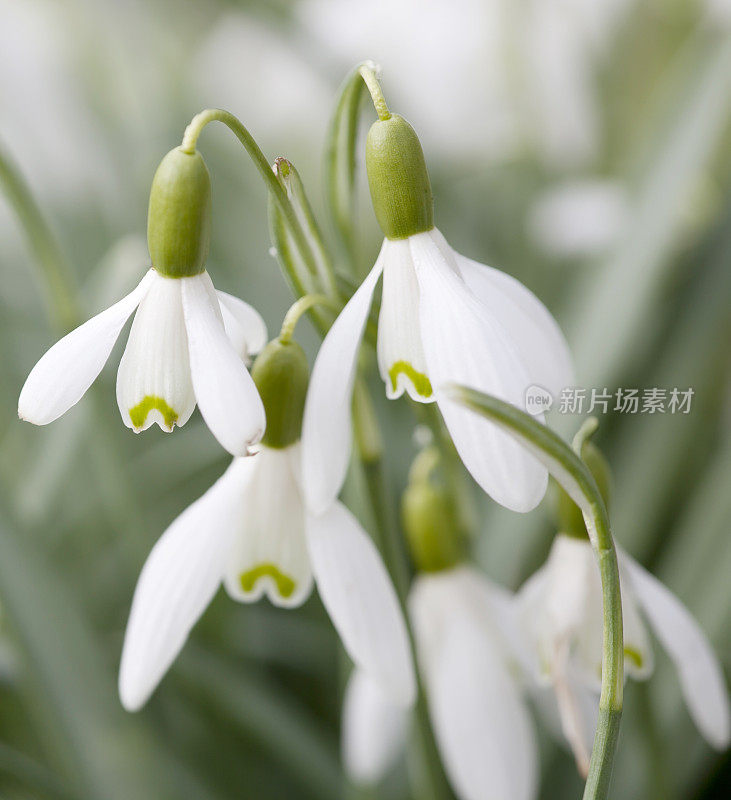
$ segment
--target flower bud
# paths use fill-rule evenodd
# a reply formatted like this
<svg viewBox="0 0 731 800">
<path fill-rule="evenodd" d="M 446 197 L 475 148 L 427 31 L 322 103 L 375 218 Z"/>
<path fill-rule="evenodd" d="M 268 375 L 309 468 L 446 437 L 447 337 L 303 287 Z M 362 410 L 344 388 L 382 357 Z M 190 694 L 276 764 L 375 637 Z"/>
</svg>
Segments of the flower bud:
<svg viewBox="0 0 731 800">
<path fill-rule="evenodd" d="M 153 267 L 162 275 L 173 278 L 194 276 L 204 271 L 209 248 L 211 211 L 211 191 L 209 174 L 200 152 L 187 153 L 179 147 L 170 151 L 162 160 L 154 176 L 151 189 L 148 216 L 148 245 Z"/>
<path fill-rule="evenodd" d="M 255 360 L 251 373 L 263 403 L 266 415 L 266 429 L 261 443 L 271 448 L 281 449 L 293 444 L 300 439 L 303 413 L 309 374 L 307 358 L 300 345 L 293 341 L 282 342 L 277 338 L 267 344 Z"/>
<path fill-rule="evenodd" d="M 417 569 L 424 572 L 434 572 L 450 569 L 462 562 L 466 556 L 466 542 L 460 524 L 456 506 L 453 498 L 446 488 L 430 480 L 412 480 L 402 496 L 402 520 L 412 558 Z"/>
<path fill-rule="evenodd" d="M 556 498 L 556 518 L 558 526 L 560 532 L 577 538 L 589 538 L 581 511 L 577 505 L 561 487 L 557 485 Z M 608 463 L 598 448 L 587 440 L 581 447 L 581 458 L 589 469 L 596 482 L 605 504 L 609 505 L 610 493 L 611 475 Z"/>
<path fill-rule="evenodd" d="M 415 131 L 407 121 L 398 115 L 392 115 L 389 119 L 379 120 L 373 124 L 368 133 L 366 145 L 366 164 L 373 207 L 380 226 L 386 237 L 390 239 L 403 239 L 415 234 L 433 229 L 433 200 L 430 182 L 421 145 Z"/>
</svg>

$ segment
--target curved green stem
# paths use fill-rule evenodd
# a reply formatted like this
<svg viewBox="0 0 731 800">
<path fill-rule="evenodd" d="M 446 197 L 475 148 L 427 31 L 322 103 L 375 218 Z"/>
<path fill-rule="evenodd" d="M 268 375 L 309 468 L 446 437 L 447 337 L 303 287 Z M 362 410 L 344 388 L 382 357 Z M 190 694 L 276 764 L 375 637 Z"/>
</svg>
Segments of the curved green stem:
<svg viewBox="0 0 731 800">
<path fill-rule="evenodd" d="M 581 509 L 600 570 L 603 601 L 602 675 L 598 722 L 583 800 L 603 800 L 607 797 L 617 742 L 623 702 L 623 640 L 621 599 L 617 559 L 606 509 L 600 492 L 590 471 L 576 453 L 555 433 L 516 407 L 472 389 L 456 386 L 447 390 L 451 398 L 493 422 L 512 436 L 540 461 Z M 590 430 L 585 427 L 578 438 L 579 447 Z"/>
<path fill-rule="evenodd" d="M 31 194 L 26 183 L 7 157 L 0 148 L 0 185 L 18 217 L 30 248 L 41 271 L 48 304 L 57 325 L 63 331 L 70 330 L 80 324 L 80 312 L 71 287 L 71 280 L 65 260 L 55 239 L 39 208 Z"/>
<path fill-rule="evenodd" d="M 358 71 L 362 78 L 371 96 L 374 107 L 381 121 L 385 121 L 391 119 L 391 114 L 386 102 L 385 98 L 376 73 L 376 66 L 371 62 L 367 62 L 359 66 Z"/>
<path fill-rule="evenodd" d="M 274 204 L 285 221 L 289 232 L 294 240 L 303 260 L 314 275 L 318 270 L 317 261 L 291 202 L 288 197 L 284 187 L 256 142 L 244 125 L 231 113 L 221 109 L 207 109 L 196 115 L 185 130 L 181 146 L 182 152 L 191 153 L 195 152 L 197 141 L 204 127 L 211 122 L 218 121 L 226 125 L 240 141 L 264 180 Z"/>
<path fill-rule="evenodd" d="M 280 331 L 279 340 L 284 344 L 289 343 L 293 337 L 294 331 L 298 322 L 301 317 L 316 305 L 323 305 L 332 309 L 336 312 L 340 311 L 340 306 L 331 298 L 325 295 L 309 294 L 300 298 L 294 302 L 285 315 Z"/>
</svg>

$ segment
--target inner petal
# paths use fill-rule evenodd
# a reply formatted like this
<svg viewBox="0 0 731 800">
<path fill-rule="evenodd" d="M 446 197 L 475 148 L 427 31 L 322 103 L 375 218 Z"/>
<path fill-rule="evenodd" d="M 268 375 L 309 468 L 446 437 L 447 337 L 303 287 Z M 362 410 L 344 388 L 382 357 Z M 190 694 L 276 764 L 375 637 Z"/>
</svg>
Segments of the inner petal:
<svg viewBox="0 0 731 800">
<path fill-rule="evenodd" d="M 386 385 L 387 396 L 391 399 L 399 398 L 405 390 L 413 400 L 430 403 L 433 399 L 431 384 L 428 377 L 421 339 L 419 320 L 419 289 L 407 240 L 385 240 L 384 245 L 384 266 L 383 289 L 378 329 L 378 361 L 380 373 Z"/>
<path fill-rule="evenodd" d="M 232 598 L 244 602 L 254 602 L 266 594 L 273 605 L 292 607 L 302 604 L 309 594 L 312 586 L 312 575 L 305 542 L 304 509 L 299 487 L 293 471 L 292 447 L 281 450 L 263 447 L 260 453 L 252 457 L 259 460 L 254 479 L 247 489 L 246 514 L 235 541 L 225 580 L 226 589 Z"/>
<path fill-rule="evenodd" d="M 117 380 L 117 399 L 122 418 L 127 426 L 139 432 L 156 423 L 164 430 L 172 431 L 175 425 L 181 426 L 189 419 L 195 407 L 195 399 L 190 374 L 187 339 L 182 306 L 180 280 L 162 277 L 156 273 L 150 288 L 137 310 L 126 347 L 120 363 Z"/>
</svg>

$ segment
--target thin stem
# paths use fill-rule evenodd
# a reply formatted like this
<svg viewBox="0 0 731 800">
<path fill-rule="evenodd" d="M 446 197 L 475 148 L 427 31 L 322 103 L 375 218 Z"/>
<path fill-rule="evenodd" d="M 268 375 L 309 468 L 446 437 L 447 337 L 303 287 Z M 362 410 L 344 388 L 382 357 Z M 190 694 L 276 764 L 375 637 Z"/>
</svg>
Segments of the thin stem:
<svg viewBox="0 0 731 800">
<path fill-rule="evenodd" d="M 371 63 L 366 63 L 357 68 L 371 96 L 376 111 L 380 120 L 385 121 L 391 119 L 391 114 L 387 105 L 381 86 L 377 77 L 375 65 Z"/>
<path fill-rule="evenodd" d="M 340 311 L 340 307 L 332 298 L 319 294 L 308 294 L 300 298 L 294 302 L 285 315 L 281 328 L 279 338 L 280 342 L 286 344 L 290 342 L 299 319 L 312 308 L 317 305 L 324 305 L 332 309 L 336 312 Z"/>
<path fill-rule="evenodd" d="M 621 599 L 617 559 L 606 509 L 601 494 L 591 473 L 584 463 L 558 435 L 516 407 L 474 390 L 456 386 L 448 389 L 452 398 L 495 423 L 511 435 L 544 464 L 556 480 L 582 510 L 591 544 L 598 562 L 602 587 L 603 609 L 602 671 L 599 716 L 583 800 L 605 800 L 608 795 L 613 762 L 616 750 L 623 702 L 623 640 Z"/>
<path fill-rule="evenodd" d="M 181 146 L 183 152 L 191 154 L 195 152 L 198 139 L 204 127 L 211 122 L 218 121 L 226 125 L 240 141 L 260 173 L 278 210 L 282 214 L 291 235 L 303 259 L 314 275 L 318 271 L 316 259 L 294 209 L 281 182 L 275 174 L 271 166 L 256 142 L 244 125 L 231 113 L 221 109 L 207 109 L 196 115 L 185 130 Z"/>
<path fill-rule="evenodd" d="M 41 271 L 48 306 L 59 329 L 65 331 L 71 330 L 79 324 L 81 315 L 75 299 L 68 268 L 60 249 L 50 229 L 23 178 L 0 149 L 0 185 L 18 217 L 30 248 Z"/>
</svg>

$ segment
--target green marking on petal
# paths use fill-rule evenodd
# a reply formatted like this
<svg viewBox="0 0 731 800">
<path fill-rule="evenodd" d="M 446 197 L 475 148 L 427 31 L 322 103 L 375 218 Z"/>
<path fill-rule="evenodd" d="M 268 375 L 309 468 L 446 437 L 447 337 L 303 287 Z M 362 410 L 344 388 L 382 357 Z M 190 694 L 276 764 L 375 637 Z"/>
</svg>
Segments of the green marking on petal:
<svg viewBox="0 0 731 800">
<path fill-rule="evenodd" d="M 242 587 L 245 592 L 251 592 L 260 578 L 267 576 L 271 577 L 274 581 L 276 585 L 278 594 L 284 598 L 289 598 L 293 593 L 296 587 L 296 582 L 289 576 L 282 573 L 276 565 L 272 563 L 263 563 L 241 574 L 239 579 Z"/>
<path fill-rule="evenodd" d="M 639 650 L 635 648 L 628 646 L 624 646 L 624 654 L 625 658 L 633 663 L 638 669 L 642 668 L 644 661 L 643 657 Z"/>
<path fill-rule="evenodd" d="M 425 374 L 418 372 L 408 361 L 400 360 L 393 363 L 389 370 L 389 376 L 393 391 L 397 391 L 398 379 L 399 374 L 405 374 L 412 384 L 417 393 L 424 398 L 432 397 L 432 387 L 429 379 Z"/>
<path fill-rule="evenodd" d="M 139 404 L 129 410 L 130 417 L 133 427 L 137 430 L 142 429 L 149 413 L 153 410 L 157 410 L 162 414 L 165 426 L 168 430 L 172 429 L 178 418 L 178 413 L 172 408 L 168 404 L 163 397 L 147 395 L 143 399 Z"/>
</svg>

